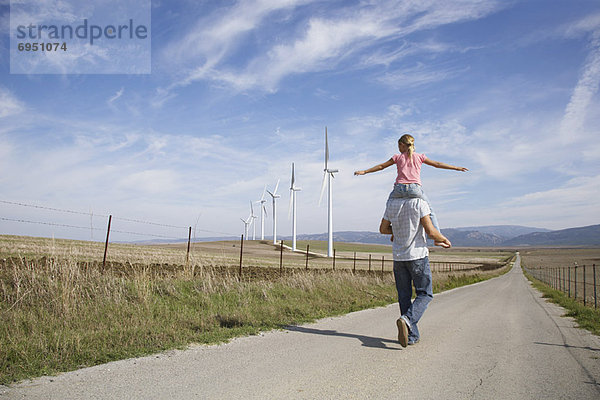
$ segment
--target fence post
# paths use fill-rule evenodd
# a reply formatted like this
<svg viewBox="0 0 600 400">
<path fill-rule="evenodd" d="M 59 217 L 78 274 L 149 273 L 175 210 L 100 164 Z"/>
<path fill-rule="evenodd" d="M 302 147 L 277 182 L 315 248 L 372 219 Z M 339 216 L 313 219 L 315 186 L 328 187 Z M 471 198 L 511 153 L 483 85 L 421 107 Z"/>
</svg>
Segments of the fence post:
<svg viewBox="0 0 600 400">
<path fill-rule="evenodd" d="M 556 267 L 556 273 L 555 271 L 556 277 L 556 281 L 557 289 L 560 290 L 560 267 Z"/>
<path fill-rule="evenodd" d="M 571 291 L 571 266 L 567 267 L 568 275 L 568 296 L 570 299 Z"/>
<path fill-rule="evenodd" d="M 373 255 L 369 254 L 368 269 L 370 273 L 371 271 L 371 260 L 372 256 Z"/>
<path fill-rule="evenodd" d="M 282 261 L 283 253 L 283 248 L 284 242 L 285 241 L 281 240 L 280 249 L 280 272 L 283 272 L 283 265 Z"/>
<path fill-rule="evenodd" d="M 583 301 L 584 307 L 586 304 L 586 266 L 584 263 L 583 268 Z"/>
<path fill-rule="evenodd" d="M 103 269 L 105 268 L 106 262 L 107 252 L 109 240 L 110 229 L 111 225 L 112 215 L 109 215 L 108 226 L 104 252 L 103 261 Z"/>
<path fill-rule="evenodd" d="M 593 270 L 594 294 L 594 307 L 596 310 L 597 306 L 597 298 L 596 279 L 596 267 L 594 263 L 593 265 Z"/>
<path fill-rule="evenodd" d="M 353 273 L 355 273 L 356 269 L 356 252 L 354 252 L 353 261 Z"/>
<path fill-rule="evenodd" d="M 309 250 L 309 244 L 307 244 L 306 253 L 306 270 L 308 270 L 308 266 Z"/>
<path fill-rule="evenodd" d="M 382 276 L 384 272 L 384 264 L 385 256 L 382 256 Z"/>
<path fill-rule="evenodd" d="M 240 278 L 242 274 L 242 268 L 243 250 L 244 236 L 242 233 L 241 237 L 240 246 L 240 254 L 239 273 Z"/>
<path fill-rule="evenodd" d="M 574 279 L 574 299 L 577 300 L 577 266 L 578 268 L 577 264 L 575 264 L 574 271 L 575 278 Z"/>
<path fill-rule="evenodd" d="M 336 253 L 336 249 L 333 249 L 333 269 L 335 272 L 335 267 Z"/>
<path fill-rule="evenodd" d="M 190 249 L 191 237 L 192 228 L 190 225 L 189 229 L 188 240 L 187 248 L 186 259 L 186 265 L 188 264 L 189 260 Z"/>
</svg>

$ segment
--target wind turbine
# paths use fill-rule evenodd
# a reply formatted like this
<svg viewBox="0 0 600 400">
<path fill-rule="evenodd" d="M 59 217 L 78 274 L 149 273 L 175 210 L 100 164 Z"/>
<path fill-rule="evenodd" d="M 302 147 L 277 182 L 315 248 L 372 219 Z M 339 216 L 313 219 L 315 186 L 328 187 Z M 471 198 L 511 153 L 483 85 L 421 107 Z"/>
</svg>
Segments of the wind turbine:
<svg viewBox="0 0 600 400">
<path fill-rule="evenodd" d="M 331 180 L 334 176 L 334 173 L 340 172 L 336 169 L 330 169 L 328 166 L 329 156 L 328 141 L 327 130 L 327 126 L 325 129 L 325 164 L 321 192 L 319 200 L 319 205 L 320 205 L 324 192 L 325 186 L 327 183 L 328 191 L 328 249 L 327 256 L 332 258 L 333 252 L 333 236 L 332 193 L 332 184 Z"/>
<path fill-rule="evenodd" d="M 301 190 L 301 188 L 295 186 L 295 172 L 294 163 L 292 163 L 291 183 L 290 190 L 290 205 L 288 215 L 289 219 L 289 212 L 293 213 L 292 214 L 292 251 L 296 251 L 296 192 Z"/>
<path fill-rule="evenodd" d="M 261 207 L 260 211 L 261 227 L 261 240 L 264 240 L 264 219 L 266 216 L 266 208 L 265 204 L 266 202 L 265 195 L 266 189 L 266 185 L 265 185 L 261 198 L 257 203 L 260 203 Z"/>
<path fill-rule="evenodd" d="M 250 203 L 251 213 L 249 217 L 251 219 L 250 223 L 252 224 L 253 230 L 253 239 L 251 240 L 255 240 L 256 234 L 256 228 L 255 219 L 258 217 L 254 215 L 253 207 L 252 202 L 251 200 Z"/>
<path fill-rule="evenodd" d="M 246 220 L 245 220 L 241 218 L 240 219 L 244 224 L 244 236 L 245 240 L 248 240 L 248 227 L 250 223 L 251 219 L 250 215 Z"/>
<path fill-rule="evenodd" d="M 267 191 L 272 198 L 273 220 L 273 244 L 277 244 L 277 233 L 276 229 L 277 225 L 276 208 L 276 199 L 282 197 L 279 195 L 277 195 L 277 190 L 280 182 L 279 178 L 273 192 Z"/>
</svg>

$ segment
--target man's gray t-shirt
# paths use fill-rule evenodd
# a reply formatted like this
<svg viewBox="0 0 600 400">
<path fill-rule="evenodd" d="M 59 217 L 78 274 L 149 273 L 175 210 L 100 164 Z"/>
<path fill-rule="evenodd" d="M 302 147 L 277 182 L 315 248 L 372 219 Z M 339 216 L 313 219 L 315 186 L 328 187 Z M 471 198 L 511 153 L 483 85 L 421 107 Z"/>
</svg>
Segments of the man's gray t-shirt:
<svg viewBox="0 0 600 400">
<path fill-rule="evenodd" d="M 426 201 L 419 198 L 389 198 L 383 218 L 391 222 L 394 239 L 393 242 L 393 255 L 395 261 L 409 261 L 423 258 L 429 255 L 425 230 L 420 222 L 421 218 L 431 213 L 429 206 Z"/>
</svg>

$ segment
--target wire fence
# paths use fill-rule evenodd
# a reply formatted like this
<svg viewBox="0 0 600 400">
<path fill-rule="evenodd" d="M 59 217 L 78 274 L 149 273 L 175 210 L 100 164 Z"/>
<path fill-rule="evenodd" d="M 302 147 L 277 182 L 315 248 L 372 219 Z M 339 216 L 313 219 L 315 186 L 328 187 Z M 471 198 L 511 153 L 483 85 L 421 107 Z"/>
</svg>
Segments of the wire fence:
<svg viewBox="0 0 600 400">
<path fill-rule="evenodd" d="M 531 268 L 525 267 L 524 270 L 538 280 L 546 284 L 555 289 L 567 294 L 569 298 L 582 301 L 585 306 L 593 306 L 596 310 L 598 307 L 598 300 L 597 296 L 598 290 L 598 278 L 596 264 L 590 266 L 580 265 L 557 267 L 541 267 Z"/>
<path fill-rule="evenodd" d="M 311 251 L 308 245 L 305 250 L 292 251 L 283 240 L 274 245 L 271 241 L 245 240 L 243 234 L 238 241 L 192 242 L 175 244 L 145 245 L 102 242 L 77 242 L 44 238 L 20 239 L 15 237 L 15 242 L 21 241 L 12 247 L 17 249 L 27 257 L 18 256 L 24 261 L 34 261 L 41 258 L 57 261 L 64 260 L 76 261 L 88 266 L 96 265 L 103 270 L 126 269 L 133 265 L 150 266 L 159 270 L 171 271 L 209 267 L 210 268 L 224 268 L 241 276 L 255 273 L 259 270 L 278 271 L 282 273 L 301 270 L 312 271 L 342 271 L 354 273 L 376 273 L 387 274 L 393 271 L 393 260 L 391 254 L 378 253 L 372 254 L 334 250 L 334 257 Z M 458 273 L 476 270 L 489 270 L 503 267 L 507 264 L 507 260 L 488 263 L 429 261 L 433 273 Z M 5 238 L 0 243 L 0 253 L 11 254 L 11 248 L 5 243 L 11 240 Z M 17 260 L 0 259 L 0 264 L 8 265 Z M 106 236 L 110 237 L 109 229 Z"/>
<path fill-rule="evenodd" d="M 53 221 L 41 221 L 30 219 L 0 217 L 0 221 L 8 221 L 21 224 L 34 224 L 73 229 L 89 230 L 93 232 L 102 232 L 106 239 L 101 245 L 97 241 L 77 249 L 77 258 L 91 260 L 101 259 L 103 268 L 107 263 L 132 262 L 153 262 L 151 257 L 155 257 L 154 262 L 177 265 L 220 266 L 231 268 L 237 267 L 241 275 L 244 267 L 266 267 L 283 269 L 305 269 L 389 272 L 393 272 L 393 260 L 391 254 L 343 251 L 334 250 L 332 258 L 311 250 L 309 244 L 305 249 L 293 251 L 283 240 L 276 244 L 262 240 L 244 240 L 244 236 L 165 223 L 93 213 L 25 203 L 0 200 L 0 203 L 13 206 L 36 209 L 48 213 L 62 213 L 93 218 L 105 218 L 105 227 L 84 226 Z M 117 244 L 111 241 L 114 233 L 131 236 L 162 239 L 177 244 L 165 245 L 168 249 L 153 256 L 151 249 L 142 250 L 139 245 L 134 249 L 127 248 L 121 243 Z M 498 262 L 454 262 L 429 260 L 432 272 L 455 272 L 481 269 L 485 270 L 499 268 L 507 263 Z M 195 240 L 196 231 L 207 232 L 241 238 L 238 242 L 232 241 L 211 246 Z M 122 228 L 133 224 L 140 224 L 159 229 L 152 232 L 141 232 L 137 230 Z"/>
<path fill-rule="evenodd" d="M 63 221 L 57 222 L 54 217 L 49 221 L 44 221 L 34 220 L 30 218 L 12 218 L 0 216 L 0 221 L 12 222 L 23 224 L 30 224 L 89 231 L 92 239 L 94 238 L 94 233 L 106 233 L 105 223 L 110 219 L 118 224 L 123 228 L 111 229 L 111 233 L 117 233 L 129 236 L 133 236 L 138 239 L 143 238 L 155 238 L 175 240 L 181 240 L 188 236 L 188 230 L 190 226 L 177 225 L 160 222 L 144 220 L 137 218 L 130 218 L 106 214 L 67 209 L 5 200 L 0 200 L 0 204 L 39 211 L 46 213 L 50 212 L 53 214 L 59 213 L 66 214 L 73 216 L 80 216 L 79 222 L 81 222 L 81 216 L 89 218 L 89 225 L 85 225 L 81 224 L 77 225 L 65 223 Z M 219 235 L 237 236 L 237 234 L 203 229 L 193 226 L 193 238 L 198 232 L 209 233 Z M 144 225 L 147 227 L 151 226 L 159 231 L 149 232 L 147 228 L 142 231 L 138 230 L 127 229 L 128 226 L 135 226 L 137 225 Z M 104 226 L 99 228 L 99 224 Z M 103 220 L 99 222 L 99 218 Z"/>
<path fill-rule="evenodd" d="M 393 271 L 393 257 L 389 254 L 361 252 L 339 252 L 334 248 L 332 257 L 326 257 L 325 255 L 310 251 L 310 245 L 307 245 L 305 250 L 298 249 L 292 253 L 286 254 L 285 263 L 280 258 L 280 269 L 286 265 L 297 268 L 321 268 L 334 270 L 339 269 L 350 270 L 355 271 L 359 270 L 389 272 Z M 495 269 L 505 265 L 505 263 L 459 262 L 436 261 L 429 261 L 432 272 L 455 272 L 482 269 Z M 282 252 L 288 248 L 282 240 L 278 246 Z"/>
</svg>

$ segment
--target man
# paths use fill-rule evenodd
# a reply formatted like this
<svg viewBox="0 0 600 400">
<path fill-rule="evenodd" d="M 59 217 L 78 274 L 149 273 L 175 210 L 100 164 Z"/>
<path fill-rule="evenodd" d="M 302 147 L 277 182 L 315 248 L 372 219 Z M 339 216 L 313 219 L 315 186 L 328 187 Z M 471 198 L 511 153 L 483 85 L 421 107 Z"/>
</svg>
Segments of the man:
<svg viewBox="0 0 600 400">
<path fill-rule="evenodd" d="M 417 324 L 433 297 L 432 284 L 432 277 L 428 257 L 429 251 L 427 247 L 426 235 L 433 239 L 436 245 L 446 248 L 452 247 L 450 241 L 445 237 L 434 227 L 430 217 L 431 212 L 427 202 L 419 198 L 390 198 L 387 203 L 385 212 L 380 225 L 380 233 L 385 234 L 392 234 L 394 265 L 394 274 L 398 295 L 401 317 L 397 320 L 398 334 L 398 339 L 402 347 L 415 344 L 419 341 L 420 336 Z M 416 296 L 415 300 L 411 303 L 413 283 L 415 288 Z"/>
</svg>

